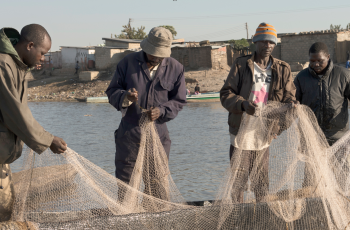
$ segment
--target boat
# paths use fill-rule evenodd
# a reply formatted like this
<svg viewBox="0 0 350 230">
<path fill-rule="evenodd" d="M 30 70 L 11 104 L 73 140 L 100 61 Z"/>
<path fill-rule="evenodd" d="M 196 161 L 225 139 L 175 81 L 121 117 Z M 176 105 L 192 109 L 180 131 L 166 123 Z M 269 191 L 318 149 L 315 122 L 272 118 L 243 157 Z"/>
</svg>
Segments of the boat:
<svg viewBox="0 0 350 230">
<path fill-rule="evenodd" d="M 203 93 L 188 95 L 186 96 L 187 102 L 203 102 L 220 101 L 220 93 L 218 92 L 206 92 L 208 93 Z"/>
<path fill-rule="evenodd" d="M 201 93 L 197 94 L 189 95 L 186 96 L 187 102 L 209 102 L 220 101 L 220 93 L 218 92 L 210 92 L 206 93 Z M 76 98 L 79 102 L 96 103 L 107 103 L 109 102 L 108 97 L 88 97 L 86 98 Z"/>
</svg>

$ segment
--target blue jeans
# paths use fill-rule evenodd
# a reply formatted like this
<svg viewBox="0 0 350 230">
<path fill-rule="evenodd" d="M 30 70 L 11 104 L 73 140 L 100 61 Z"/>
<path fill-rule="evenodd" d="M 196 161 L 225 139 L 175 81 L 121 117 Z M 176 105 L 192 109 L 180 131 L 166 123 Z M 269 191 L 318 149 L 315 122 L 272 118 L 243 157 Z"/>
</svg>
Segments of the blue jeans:
<svg viewBox="0 0 350 230">
<path fill-rule="evenodd" d="M 350 66 L 350 61 L 347 61 L 346 64 L 346 65 L 347 70 Z"/>
</svg>

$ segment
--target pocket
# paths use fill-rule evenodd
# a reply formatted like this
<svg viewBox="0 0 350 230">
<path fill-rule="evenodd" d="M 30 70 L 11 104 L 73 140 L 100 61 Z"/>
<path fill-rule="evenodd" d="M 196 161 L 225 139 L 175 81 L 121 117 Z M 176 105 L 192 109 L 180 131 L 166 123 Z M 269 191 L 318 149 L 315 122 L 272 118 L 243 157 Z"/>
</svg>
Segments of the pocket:
<svg viewBox="0 0 350 230">
<path fill-rule="evenodd" d="M 160 79 L 160 84 L 162 88 L 168 91 L 170 91 L 174 89 L 174 84 L 172 83 L 166 82 L 166 81 L 162 79 L 161 81 Z"/>
<path fill-rule="evenodd" d="M 277 101 L 281 102 L 283 99 L 284 89 L 282 88 L 280 89 L 274 89 L 273 94 L 274 92 L 274 100 Z"/>
</svg>

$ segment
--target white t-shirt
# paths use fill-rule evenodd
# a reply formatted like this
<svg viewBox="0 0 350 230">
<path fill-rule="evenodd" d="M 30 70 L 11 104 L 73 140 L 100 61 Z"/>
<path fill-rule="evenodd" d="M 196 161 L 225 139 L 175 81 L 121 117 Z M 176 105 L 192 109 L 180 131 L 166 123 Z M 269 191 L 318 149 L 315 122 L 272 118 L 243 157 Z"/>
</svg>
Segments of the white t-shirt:
<svg viewBox="0 0 350 230">
<path fill-rule="evenodd" d="M 262 108 L 267 104 L 269 91 L 270 88 L 272 72 L 271 67 L 272 63 L 270 61 L 266 69 L 264 69 L 260 68 L 254 61 L 254 63 L 253 86 L 249 97 L 249 100 L 254 102 L 259 106 L 257 107 Z M 237 147 L 237 144 L 235 142 L 235 135 L 231 134 L 230 133 L 230 137 L 231 145 Z M 254 117 L 250 118 L 250 122 L 253 126 L 255 122 L 259 122 L 259 119 L 254 119 Z M 254 132 L 251 132 L 251 138 L 254 138 Z M 269 143 L 267 143 L 268 147 Z"/>
</svg>

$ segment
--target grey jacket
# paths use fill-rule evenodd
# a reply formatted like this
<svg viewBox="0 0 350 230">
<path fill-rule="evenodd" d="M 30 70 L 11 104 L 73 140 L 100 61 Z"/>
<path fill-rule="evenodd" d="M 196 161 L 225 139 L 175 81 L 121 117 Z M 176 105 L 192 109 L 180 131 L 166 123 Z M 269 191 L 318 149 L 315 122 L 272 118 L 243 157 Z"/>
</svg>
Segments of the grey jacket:
<svg viewBox="0 0 350 230">
<path fill-rule="evenodd" d="M 20 35 L 15 29 L 9 28 L 4 28 L 0 30 L 0 164 L 11 163 L 20 157 L 22 152 L 23 142 L 37 153 L 40 153 L 47 149 L 51 144 L 53 139 L 53 135 L 44 130 L 44 129 L 34 118 L 27 104 L 27 78 L 31 73 L 27 71 L 28 67 L 21 61 L 11 42 L 18 41 Z"/>
<path fill-rule="evenodd" d="M 342 137 L 349 128 L 348 101 L 350 98 L 350 72 L 343 67 L 333 65 L 332 59 L 330 60 L 326 72 L 321 79 L 310 67 L 301 71 L 295 78 L 294 82 L 297 89 L 296 98 L 302 104 L 309 106 L 313 111 L 321 128 L 323 131 L 330 145 Z"/>
</svg>

